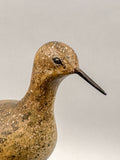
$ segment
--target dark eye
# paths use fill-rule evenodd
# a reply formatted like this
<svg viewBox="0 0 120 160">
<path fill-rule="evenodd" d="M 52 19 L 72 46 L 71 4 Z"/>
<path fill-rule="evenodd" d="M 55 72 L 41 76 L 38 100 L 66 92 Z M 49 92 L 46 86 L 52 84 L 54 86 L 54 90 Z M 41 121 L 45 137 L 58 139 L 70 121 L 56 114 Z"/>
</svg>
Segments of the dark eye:
<svg viewBox="0 0 120 160">
<path fill-rule="evenodd" d="M 61 60 L 57 57 L 51 59 L 53 60 L 55 64 L 59 64 L 63 65 Z"/>
</svg>

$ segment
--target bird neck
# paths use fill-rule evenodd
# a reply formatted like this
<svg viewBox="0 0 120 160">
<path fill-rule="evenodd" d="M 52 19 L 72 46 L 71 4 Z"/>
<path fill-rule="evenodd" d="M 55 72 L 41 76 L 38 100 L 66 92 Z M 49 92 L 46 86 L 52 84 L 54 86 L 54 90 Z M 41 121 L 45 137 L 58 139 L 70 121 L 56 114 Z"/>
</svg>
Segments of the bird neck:
<svg viewBox="0 0 120 160">
<path fill-rule="evenodd" d="M 44 73 L 43 75 L 38 73 L 34 73 L 36 74 L 32 74 L 32 76 L 30 86 L 28 90 L 28 91 L 24 97 L 24 98 L 20 101 L 24 104 L 21 106 L 28 105 L 28 107 L 33 107 L 34 105 L 34 109 L 37 109 L 39 111 L 44 110 L 42 111 L 49 112 L 47 111 L 53 112 L 54 110 L 54 103 L 57 90 L 60 83 L 63 79 L 63 77 L 56 78 L 50 77 L 49 77 Z"/>
</svg>

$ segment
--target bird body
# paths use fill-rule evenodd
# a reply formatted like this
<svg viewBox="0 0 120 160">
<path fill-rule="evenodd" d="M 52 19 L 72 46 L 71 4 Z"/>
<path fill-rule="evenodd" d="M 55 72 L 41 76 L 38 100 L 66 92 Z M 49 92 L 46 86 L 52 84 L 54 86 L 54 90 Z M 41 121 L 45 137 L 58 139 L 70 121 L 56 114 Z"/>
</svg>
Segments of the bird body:
<svg viewBox="0 0 120 160">
<path fill-rule="evenodd" d="M 26 102 L 24 100 L 20 101 L 4 101 L 0 103 L 0 116 L 2 113 L 1 119 L 0 132 L 1 130 L 0 137 L 0 160 L 30 160 L 38 159 L 42 160 L 47 159 L 55 147 L 57 135 L 56 126 L 53 113 L 52 108 L 46 109 L 41 108 L 39 103 L 34 104 L 34 101 L 33 103 Z M 29 103 L 29 107 L 27 104 Z"/>
<path fill-rule="evenodd" d="M 57 138 L 57 132 L 55 120 L 54 115 L 54 103 L 57 90 L 60 83 L 67 75 L 79 72 L 81 72 L 83 78 L 85 79 L 86 75 L 77 68 L 79 68 L 78 61 L 77 57 L 75 53 L 70 47 L 63 43 L 59 42 L 49 42 L 41 47 L 37 52 L 35 56 L 31 80 L 29 88 L 27 92 L 23 98 L 19 101 L 14 100 L 0 101 L 0 160 L 46 160 L 50 155 L 54 149 L 56 144 Z M 96 88 L 104 94 L 105 92 L 90 79 L 87 76 L 87 81 L 91 81 L 92 84 L 97 86 Z"/>
</svg>

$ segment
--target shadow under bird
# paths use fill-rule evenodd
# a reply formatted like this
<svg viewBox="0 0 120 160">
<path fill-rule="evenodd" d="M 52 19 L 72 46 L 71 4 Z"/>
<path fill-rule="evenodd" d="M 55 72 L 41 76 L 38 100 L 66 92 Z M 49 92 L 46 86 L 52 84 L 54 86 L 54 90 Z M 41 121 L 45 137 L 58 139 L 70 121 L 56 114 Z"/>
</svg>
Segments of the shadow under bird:
<svg viewBox="0 0 120 160">
<path fill-rule="evenodd" d="M 68 75 L 76 73 L 77 74 L 84 79 L 93 86 L 99 91 L 105 95 L 106 95 L 105 91 L 99 86 L 90 78 L 79 68 L 78 60 L 74 50 L 67 45 L 63 43 L 59 42 L 49 42 L 42 46 L 37 52 L 35 56 L 32 74 L 30 85 L 28 90 L 24 97 L 20 101 L 14 100 L 10 100 L 0 101 L 0 160 L 46 160 L 50 156 L 54 149 L 56 144 L 57 138 L 57 133 L 55 120 L 54 115 L 54 104 L 56 92 L 61 81 Z"/>
</svg>

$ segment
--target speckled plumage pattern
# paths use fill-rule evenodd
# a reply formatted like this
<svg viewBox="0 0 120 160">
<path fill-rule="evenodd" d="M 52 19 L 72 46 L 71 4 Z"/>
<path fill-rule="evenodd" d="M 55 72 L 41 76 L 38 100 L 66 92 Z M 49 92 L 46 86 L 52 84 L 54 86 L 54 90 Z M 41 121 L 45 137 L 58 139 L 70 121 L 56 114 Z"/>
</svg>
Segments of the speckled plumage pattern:
<svg viewBox="0 0 120 160">
<path fill-rule="evenodd" d="M 54 117 L 54 102 L 57 89 L 61 81 L 68 75 L 74 73 L 74 68 L 78 68 L 78 62 L 77 57 L 73 50 L 70 47 L 63 43 L 57 42 L 49 42 L 41 47 L 36 54 L 35 57 L 33 68 L 32 76 L 30 84 L 28 91 L 21 101 L 17 101 L 13 100 L 9 101 L 0 101 L 0 160 L 46 160 L 50 155 L 55 147 L 57 138 L 57 134 L 56 125 Z M 54 64 L 52 58 L 58 57 L 62 60 L 62 65 Z"/>
<path fill-rule="evenodd" d="M 41 47 L 37 52 L 35 56 L 32 75 L 30 85 L 28 90 L 24 97 L 19 101 L 14 100 L 0 101 L 0 160 L 46 160 L 50 155 L 54 149 L 56 144 L 57 138 L 57 132 L 55 120 L 54 115 L 54 103 L 57 89 L 60 83 L 67 75 L 71 74 L 76 73 L 99 91 L 105 95 L 106 95 L 105 91 L 99 86 L 79 68 L 78 61 L 77 57 L 75 53 L 70 47 L 63 43 L 59 42 L 49 42 Z"/>
</svg>

